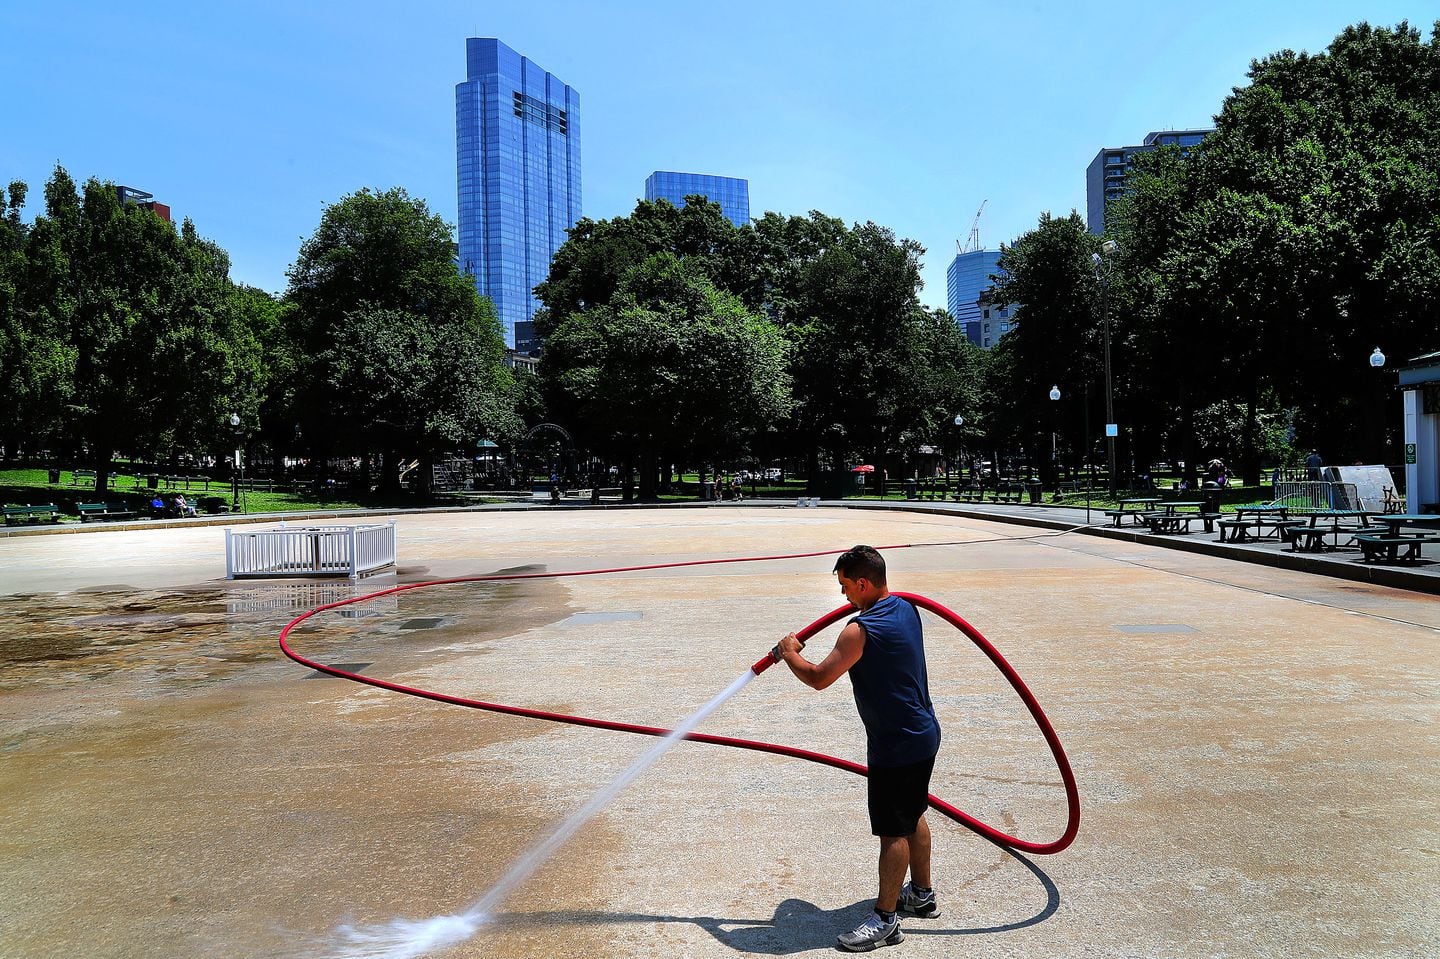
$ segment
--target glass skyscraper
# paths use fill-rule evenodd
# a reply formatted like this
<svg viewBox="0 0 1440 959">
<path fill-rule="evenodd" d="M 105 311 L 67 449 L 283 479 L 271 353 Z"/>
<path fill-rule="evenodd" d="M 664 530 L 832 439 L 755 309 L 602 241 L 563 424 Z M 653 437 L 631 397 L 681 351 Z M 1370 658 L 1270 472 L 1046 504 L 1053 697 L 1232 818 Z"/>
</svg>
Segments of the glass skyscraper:
<svg viewBox="0 0 1440 959">
<path fill-rule="evenodd" d="M 1000 250 L 981 250 L 959 253 L 947 269 L 947 303 L 949 311 L 971 342 L 988 348 L 998 341 L 1001 332 L 997 326 L 990 330 L 985 329 L 988 322 L 982 315 L 983 309 L 979 303 L 980 295 L 994 285 L 990 275 L 999 273 L 998 264 Z M 1009 311 L 1007 307 L 1006 328 L 1008 333 Z"/>
<path fill-rule="evenodd" d="M 540 305 L 532 289 L 547 277 L 552 256 L 566 238 L 566 231 L 581 217 L 581 172 L 579 130 L 579 96 L 575 90 L 493 37 L 466 39 L 467 80 L 456 85 L 456 126 L 458 175 L 459 265 L 474 277 L 479 291 L 493 300 L 509 346 L 525 353 L 536 346 L 531 317 Z"/>
<path fill-rule="evenodd" d="M 678 208 L 684 206 L 685 196 L 699 194 L 720 205 L 725 216 L 738 227 L 750 223 L 748 185 L 748 180 L 729 177 L 681 172 L 655 171 L 645 180 L 645 200 L 665 199 Z"/>
</svg>

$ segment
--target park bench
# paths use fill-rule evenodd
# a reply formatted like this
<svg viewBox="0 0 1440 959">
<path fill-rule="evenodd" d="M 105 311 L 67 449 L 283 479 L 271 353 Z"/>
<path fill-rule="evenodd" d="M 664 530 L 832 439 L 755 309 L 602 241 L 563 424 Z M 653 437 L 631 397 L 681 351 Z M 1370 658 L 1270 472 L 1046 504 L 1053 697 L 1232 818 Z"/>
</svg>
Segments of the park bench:
<svg viewBox="0 0 1440 959">
<path fill-rule="evenodd" d="M 997 504 L 1017 505 L 1021 503 L 1023 488 L 1017 485 L 1006 484 L 998 487 L 989 497 L 990 502 Z"/>
<path fill-rule="evenodd" d="M 979 484 L 972 484 L 966 486 L 960 487 L 955 494 L 955 500 L 958 502 L 965 502 L 970 503 L 983 502 L 985 491 L 983 485 Z"/>
<path fill-rule="evenodd" d="M 1345 545 L 1354 545 L 1356 537 L 1363 535 L 1384 535 L 1389 531 L 1384 527 L 1346 527 L 1325 525 L 1323 526 L 1293 526 L 1282 530 L 1282 538 L 1291 545 L 1291 551 L 1308 552 L 1322 552 L 1327 549 L 1334 550 L 1341 548 L 1341 536 L 1351 537 Z M 1327 543 L 1327 537 L 1334 537 L 1333 541 Z"/>
<path fill-rule="evenodd" d="M 1233 519 L 1219 521 L 1221 542 L 1242 543 L 1257 541 L 1272 533 L 1276 538 L 1289 541 L 1289 532 L 1307 526 L 1304 520 L 1273 519 L 1261 517 L 1252 519 L 1239 520 Z M 1211 530 L 1207 523 L 1207 532 Z"/>
<path fill-rule="evenodd" d="M 3 511 L 6 525 L 16 524 L 24 522 L 58 522 L 61 511 L 53 503 L 43 505 L 28 505 L 4 506 Z"/>
<path fill-rule="evenodd" d="M 138 514 L 129 508 L 128 504 L 122 503 L 81 503 L 76 506 L 82 522 L 89 522 L 93 520 L 108 521 L 115 521 L 136 518 Z"/>
<path fill-rule="evenodd" d="M 1383 558 L 1389 562 L 1412 562 L 1421 558 L 1421 548 L 1424 543 L 1440 541 L 1440 534 L 1426 534 L 1393 536 L 1381 534 L 1361 534 L 1354 537 L 1355 542 L 1359 545 L 1362 551 L 1362 562 L 1370 562 Z"/>
<path fill-rule="evenodd" d="M 1191 522 L 1206 520 L 1206 514 L 1190 513 L 1147 512 L 1141 515 L 1141 520 L 1153 534 L 1176 534 L 1189 533 Z"/>
<path fill-rule="evenodd" d="M 71 485 L 79 485 L 82 480 L 87 480 L 92 486 L 96 481 L 97 474 L 95 470 L 83 469 L 72 470 Z"/>
</svg>

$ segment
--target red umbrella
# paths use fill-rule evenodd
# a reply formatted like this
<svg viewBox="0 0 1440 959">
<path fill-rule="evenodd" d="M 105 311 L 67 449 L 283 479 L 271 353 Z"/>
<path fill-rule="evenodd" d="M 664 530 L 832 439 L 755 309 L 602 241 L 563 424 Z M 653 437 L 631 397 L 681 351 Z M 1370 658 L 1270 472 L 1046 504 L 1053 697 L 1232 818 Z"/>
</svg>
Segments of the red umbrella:
<svg viewBox="0 0 1440 959">
<path fill-rule="evenodd" d="M 873 473 L 875 468 L 873 465 L 864 464 L 866 465 L 859 465 L 851 469 L 851 472 L 864 473 Z"/>
</svg>

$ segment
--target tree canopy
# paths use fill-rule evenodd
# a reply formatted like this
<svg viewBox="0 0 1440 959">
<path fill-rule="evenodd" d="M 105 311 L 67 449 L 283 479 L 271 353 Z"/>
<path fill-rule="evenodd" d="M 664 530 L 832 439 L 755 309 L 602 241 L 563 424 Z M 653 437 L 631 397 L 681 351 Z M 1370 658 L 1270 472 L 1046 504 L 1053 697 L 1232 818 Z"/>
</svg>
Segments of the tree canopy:
<svg viewBox="0 0 1440 959">
<path fill-rule="evenodd" d="M 920 246 L 870 222 L 847 229 L 840 221 L 813 212 L 806 218 L 770 214 L 737 229 L 704 197 L 693 196 L 678 210 L 665 201 L 641 202 L 629 217 L 579 224 L 555 258 L 548 280 L 536 290 L 546 307 L 541 327 L 548 335 L 540 369 L 552 415 L 572 423 L 597 448 L 642 465 L 642 495 L 666 458 L 729 459 L 804 455 L 816 472 L 863 457 L 892 463 L 898 472 L 924 442 L 932 442 L 958 411 L 974 414 L 980 361 L 947 313 L 924 310 L 918 301 Z"/>
<path fill-rule="evenodd" d="M 398 188 L 379 192 L 360 190 L 327 207 L 314 234 L 303 243 L 291 271 L 287 298 L 294 307 L 288 330 L 294 345 L 294 403 L 276 413 L 293 416 L 309 447 L 323 456 L 385 454 L 386 485 L 398 485 L 402 460 L 416 459 L 425 464 L 447 449 L 472 449 L 479 438 L 511 438 L 519 432 L 513 378 L 503 362 L 504 343 L 494 307 L 456 267 L 450 227 L 421 201 Z M 422 486 L 429 471 L 421 469 Z"/>
</svg>

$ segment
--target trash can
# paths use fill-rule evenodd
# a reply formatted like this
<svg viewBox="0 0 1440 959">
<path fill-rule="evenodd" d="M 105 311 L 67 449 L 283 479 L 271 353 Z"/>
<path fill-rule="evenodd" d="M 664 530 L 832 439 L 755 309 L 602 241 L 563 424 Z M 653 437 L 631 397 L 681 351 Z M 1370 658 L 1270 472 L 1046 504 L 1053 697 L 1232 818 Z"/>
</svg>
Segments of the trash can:
<svg viewBox="0 0 1440 959">
<path fill-rule="evenodd" d="M 160 484 L 160 479 L 158 474 L 150 474 L 147 476 L 148 488 L 153 490 L 158 488 Z"/>
<path fill-rule="evenodd" d="M 1211 483 L 1205 483 L 1201 490 L 1202 512 L 1207 513 L 1220 513 L 1221 486 Z"/>
<path fill-rule="evenodd" d="M 914 500 L 918 498 L 918 485 L 916 479 L 907 479 L 903 481 L 903 489 L 904 495 L 907 500 Z"/>
<path fill-rule="evenodd" d="M 60 480 L 60 469 L 51 469 L 47 471 L 47 482 L 50 484 L 59 484 Z"/>
<path fill-rule="evenodd" d="M 814 477 L 807 485 L 807 495 L 818 496 L 825 499 L 841 499 L 848 495 L 853 495 L 854 487 L 851 473 L 841 471 L 828 471 Z"/>
<path fill-rule="evenodd" d="M 1032 505 L 1037 505 L 1042 503 L 1042 498 L 1043 488 L 1041 483 L 1037 481 L 1026 482 L 1026 486 L 1028 493 L 1028 502 Z"/>
</svg>

